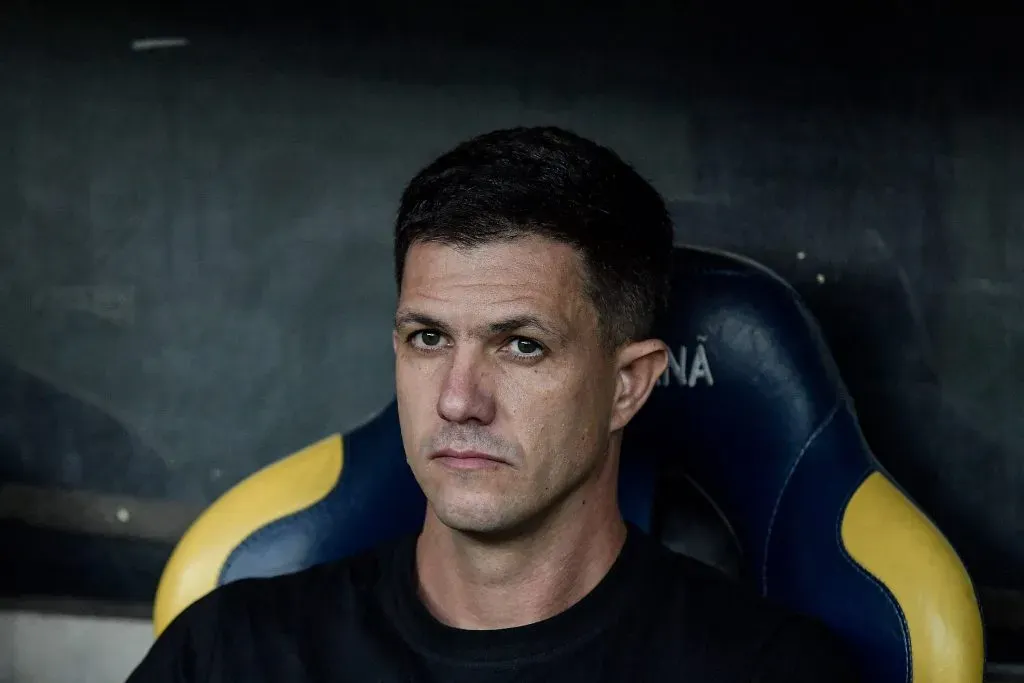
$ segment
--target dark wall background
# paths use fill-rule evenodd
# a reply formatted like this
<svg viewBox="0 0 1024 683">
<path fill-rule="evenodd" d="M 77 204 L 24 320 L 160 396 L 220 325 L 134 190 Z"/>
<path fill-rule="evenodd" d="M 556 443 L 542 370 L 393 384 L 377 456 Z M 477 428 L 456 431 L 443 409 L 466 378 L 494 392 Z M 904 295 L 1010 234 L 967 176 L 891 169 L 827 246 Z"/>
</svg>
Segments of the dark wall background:
<svg viewBox="0 0 1024 683">
<path fill-rule="evenodd" d="M 257 468 L 330 432 L 349 430 L 392 396 L 390 320 L 394 295 L 389 225 L 402 186 L 421 165 L 466 136 L 512 124 L 556 123 L 595 137 L 631 160 L 672 202 L 680 241 L 722 246 L 762 260 L 796 284 L 823 322 L 878 456 L 946 531 L 981 585 L 1024 590 L 1024 134 L 1012 22 L 888 17 L 887 21 L 788 24 L 785 32 L 675 11 L 666 4 L 600 14 L 507 5 L 501 17 L 486 9 L 397 11 L 394 6 L 314 13 L 105 11 L 93 6 L 79 16 L 12 4 L 0 33 L 0 407 L 0 530 L 23 555 L 3 592 L 65 593 L 148 600 L 170 545 L 198 509 Z M 185 37 L 182 47 L 147 49 L 132 41 L 155 37 Z"/>
</svg>

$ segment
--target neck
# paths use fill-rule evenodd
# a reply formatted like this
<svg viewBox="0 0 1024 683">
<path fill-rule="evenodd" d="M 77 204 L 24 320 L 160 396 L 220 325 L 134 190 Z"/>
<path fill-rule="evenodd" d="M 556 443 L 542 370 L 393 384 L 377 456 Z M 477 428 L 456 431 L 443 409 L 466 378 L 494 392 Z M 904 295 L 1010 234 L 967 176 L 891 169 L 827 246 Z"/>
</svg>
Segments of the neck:
<svg viewBox="0 0 1024 683">
<path fill-rule="evenodd" d="M 616 495 L 616 467 L 610 467 L 610 478 L 603 473 L 589 490 L 579 490 L 528 532 L 495 540 L 471 536 L 447 527 L 429 510 L 417 544 L 416 561 L 421 597 L 432 614 L 443 623 L 462 629 L 495 629 L 516 627 L 544 620 L 569 608 L 597 586 L 615 561 L 625 541 L 626 527 L 618 510 Z"/>
</svg>

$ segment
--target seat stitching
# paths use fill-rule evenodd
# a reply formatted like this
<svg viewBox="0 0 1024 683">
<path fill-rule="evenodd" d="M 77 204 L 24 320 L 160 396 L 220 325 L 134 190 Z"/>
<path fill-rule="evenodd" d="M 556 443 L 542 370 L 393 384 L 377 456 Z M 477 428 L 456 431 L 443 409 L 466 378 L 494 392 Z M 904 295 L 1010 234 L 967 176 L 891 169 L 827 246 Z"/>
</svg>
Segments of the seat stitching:
<svg viewBox="0 0 1024 683">
<path fill-rule="evenodd" d="M 841 538 L 841 530 L 842 514 L 836 518 L 835 531 L 835 539 L 840 555 L 884 597 L 900 624 L 901 628 L 901 637 L 904 650 L 904 663 L 905 667 L 904 682 L 910 683 L 913 657 L 909 641 L 905 616 L 885 586 L 878 579 L 856 563 L 849 555 Z M 846 505 L 855 491 L 863 483 L 864 479 L 860 479 L 846 498 Z M 870 468 L 867 471 L 868 475 L 874 469 Z"/>
<path fill-rule="evenodd" d="M 810 435 L 801 449 L 787 473 L 774 505 L 770 518 L 764 545 L 762 564 L 762 594 L 766 596 L 768 591 L 767 580 L 768 552 L 775 521 L 784 495 L 793 475 L 810 447 L 835 417 L 842 402 L 838 399 L 828 415 L 816 429 Z"/>
</svg>

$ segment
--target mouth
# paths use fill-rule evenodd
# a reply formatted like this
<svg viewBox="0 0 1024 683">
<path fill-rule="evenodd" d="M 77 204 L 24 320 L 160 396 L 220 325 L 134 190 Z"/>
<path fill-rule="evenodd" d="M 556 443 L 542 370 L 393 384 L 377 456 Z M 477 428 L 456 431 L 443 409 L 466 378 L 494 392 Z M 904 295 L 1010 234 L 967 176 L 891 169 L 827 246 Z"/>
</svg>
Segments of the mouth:
<svg viewBox="0 0 1024 683">
<path fill-rule="evenodd" d="M 449 468 L 463 470 L 493 469 L 511 464 L 503 459 L 486 453 L 475 451 L 460 451 L 449 449 L 445 449 L 431 454 L 429 459 Z"/>
</svg>

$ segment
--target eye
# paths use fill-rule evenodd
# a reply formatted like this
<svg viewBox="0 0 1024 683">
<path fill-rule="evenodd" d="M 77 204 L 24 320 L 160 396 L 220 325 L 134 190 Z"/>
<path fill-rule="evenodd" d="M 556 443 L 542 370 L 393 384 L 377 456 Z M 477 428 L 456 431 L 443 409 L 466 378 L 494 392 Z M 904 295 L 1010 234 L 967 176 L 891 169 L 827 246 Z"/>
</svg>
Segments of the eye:
<svg viewBox="0 0 1024 683">
<path fill-rule="evenodd" d="M 429 350 L 439 348 L 444 345 L 444 336 L 439 332 L 435 330 L 421 330 L 412 334 L 409 339 L 413 346 L 420 349 Z"/>
<path fill-rule="evenodd" d="M 528 338 L 516 337 L 511 340 L 508 346 L 514 356 L 521 358 L 538 358 L 543 355 L 544 349 L 541 344 Z"/>
</svg>

